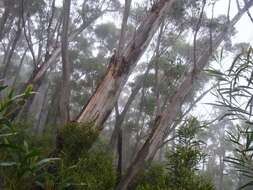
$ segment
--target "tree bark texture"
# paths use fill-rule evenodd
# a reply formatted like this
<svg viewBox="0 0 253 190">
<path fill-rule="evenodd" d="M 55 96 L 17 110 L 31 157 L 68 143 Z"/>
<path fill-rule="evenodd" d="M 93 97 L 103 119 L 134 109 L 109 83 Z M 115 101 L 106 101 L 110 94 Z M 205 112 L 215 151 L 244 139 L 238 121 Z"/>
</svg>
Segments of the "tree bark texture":
<svg viewBox="0 0 253 190">
<path fill-rule="evenodd" d="M 62 71 L 61 92 L 58 108 L 59 109 L 58 122 L 59 125 L 63 125 L 67 123 L 69 121 L 69 117 L 70 89 L 70 81 L 71 67 L 69 58 L 68 45 L 69 47 L 68 37 L 70 14 L 71 0 L 65 0 L 63 6 L 64 13 L 63 14 L 63 28 L 61 37 L 61 41 L 62 65 Z"/>
<path fill-rule="evenodd" d="M 143 21 L 133 36 L 131 41 L 127 45 L 122 54 L 122 59 L 117 59 L 115 55 L 111 58 L 110 66 L 104 79 L 102 80 L 97 89 L 86 105 L 78 116 L 76 120 L 82 123 L 93 122 L 96 128 L 102 131 L 103 127 L 103 124 L 111 112 L 119 96 L 122 89 L 127 81 L 128 78 L 131 73 L 136 65 L 139 59 L 145 51 L 151 40 L 155 32 L 156 32 L 162 21 L 163 15 L 168 12 L 174 1 L 175 0 L 160 0 L 154 4 L 150 11 L 148 15 Z"/>
</svg>

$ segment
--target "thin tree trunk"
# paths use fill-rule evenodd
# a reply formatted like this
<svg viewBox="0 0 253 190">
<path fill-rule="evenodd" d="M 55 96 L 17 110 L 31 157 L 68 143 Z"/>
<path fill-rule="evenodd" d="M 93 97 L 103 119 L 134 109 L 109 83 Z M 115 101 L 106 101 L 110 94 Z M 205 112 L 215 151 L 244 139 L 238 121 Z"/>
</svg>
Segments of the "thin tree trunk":
<svg viewBox="0 0 253 190">
<path fill-rule="evenodd" d="M 4 36 L 4 33 L 5 25 L 8 19 L 9 15 L 10 12 L 8 7 L 6 7 L 3 14 L 1 19 L 0 22 L 0 42 Z"/>
<path fill-rule="evenodd" d="M 5 64 L 3 72 L 1 77 L 0 78 L 5 78 L 9 69 L 11 62 L 12 57 L 14 53 L 18 42 L 20 38 L 22 33 L 21 23 L 21 19 L 20 17 L 17 23 L 17 31 L 15 33 L 13 41 L 10 49 L 6 56 L 7 56 L 4 60 L 4 64 Z"/>
<path fill-rule="evenodd" d="M 46 59 L 40 66 L 39 68 L 35 69 L 27 82 L 20 88 L 20 92 L 23 92 L 30 84 L 33 85 L 33 91 L 37 92 L 50 66 L 54 64 L 60 55 L 61 53 L 61 47 L 59 46 L 52 52 L 51 56 Z M 77 29 L 69 36 L 68 41 L 73 41 L 77 35 L 81 33 L 84 30 L 91 24 L 95 21 L 106 12 L 102 12 L 102 13 L 93 18 L 89 21 L 81 26 Z M 20 112 L 24 112 L 26 113 L 29 109 L 29 108 L 32 103 L 35 96 L 35 93 L 28 98 L 28 99 L 24 107 L 24 108 L 17 109 L 15 113 L 13 114 L 13 118 L 15 118 Z"/>
<path fill-rule="evenodd" d="M 120 179 L 122 175 L 122 171 L 123 157 L 123 152 L 122 148 L 123 150 L 122 142 L 123 144 L 122 140 L 123 140 L 122 134 L 122 130 L 120 127 L 118 134 L 118 136 L 117 141 L 118 139 L 117 147 L 118 159 L 117 168 L 118 178 Z"/>
<path fill-rule="evenodd" d="M 122 58 L 122 50 L 124 49 L 125 43 L 125 39 L 127 28 L 127 23 L 129 15 L 131 4 L 132 0 L 125 0 L 125 8 L 124 10 L 122 23 L 121 27 L 121 31 L 118 47 L 118 54 L 117 56 Z"/>
<path fill-rule="evenodd" d="M 16 84 L 19 78 L 20 73 L 24 62 L 25 57 L 26 59 L 27 50 L 29 49 L 26 49 L 22 56 L 17 70 L 16 69 L 15 77 L 13 81 L 12 86 L 13 88 L 16 87 Z"/>
<path fill-rule="evenodd" d="M 224 178 L 224 174 L 225 162 L 224 164 L 225 152 L 224 147 L 222 147 L 223 149 L 221 155 L 219 157 L 220 167 L 219 165 L 220 169 L 220 172 L 219 170 L 220 175 L 219 182 L 219 190 L 224 190 L 224 186 L 223 182 Z"/>
<path fill-rule="evenodd" d="M 196 66 L 192 68 L 190 72 L 186 73 L 183 81 L 177 89 L 175 94 L 168 102 L 167 108 L 163 111 L 161 115 L 157 117 L 153 127 L 153 131 L 150 135 L 141 149 L 133 162 L 126 173 L 126 175 L 122 178 L 120 182 L 116 188 L 116 190 L 126 190 L 129 185 L 139 172 L 144 166 L 145 161 L 151 161 L 159 147 L 162 143 L 165 137 L 167 126 L 171 126 L 175 120 L 178 112 L 182 103 L 187 95 L 193 87 L 194 82 L 200 73 L 207 64 L 211 56 L 209 49 L 207 48 L 206 52 L 203 53 L 196 63 Z M 213 48 L 216 49 L 220 45 L 224 38 L 228 29 L 229 31 L 239 20 L 242 16 L 248 9 L 250 7 L 244 7 L 233 19 L 227 26 L 227 30 L 220 33 L 215 40 L 213 44 Z M 252 0 L 250 2 L 250 6 L 252 6 L 253 2 Z"/>
<path fill-rule="evenodd" d="M 131 94 L 128 99 L 127 103 L 125 105 L 123 110 L 116 118 L 116 120 L 114 130 L 111 137 L 110 144 L 113 150 L 115 146 L 116 148 L 117 140 L 117 136 L 118 132 L 122 125 L 126 115 L 131 105 L 139 91 L 143 85 L 144 82 L 148 74 L 151 67 L 151 65 L 150 63 L 147 69 L 141 78 L 137 81 L 136 81 L 134 89 L 133 89 Z"/>
<path fill-rule="evenodd" d="M 69 19 L 70 14 L 71 0 L 65 0 L 63 6 L 64 13 L 63 16 L 63 27 L 61 39 L 62 64 L 62 77 L 60 94 L 61 94 L 58 107 L 59 111 L 58 122 L 58 124 L 62 125 L 66 124 L 69 120 L 69 116 L 70 86 L 70 64 L 68 48 L 68 43 L 69 45 L 68 39 L 69 23 L 70 17 Z"/>
<path fill-rule="evenodd" d="M 115 146 L 116 148 L 117 141 L 117 137 L 123 123 L 125 117 L 130 107 L 141 87 L 141 85 L 137 85 L 133 90 L 123 110 L 116 118 L 114 129 L 114 130 L 111 137 L 110 141 L 110 145 L 113 150 Z M 141 84 L 141 82 L 138 82 L 138 84 Z"/>
<path fill-rule="evenodd" d="M 76 120 L 81 123 L 92 122 L 94 123 L 94 126 L 101 130 L 103 129 L 103 124 L 107 118 L 110 114 L 119 96 L 121 91 L 139 59 L 142 55 L 149 44 L 153 36 L 157 29 L 160 25 L 162 21 L 163 15 L 168 12 L 174 0 L 160 0 L 152 7 L 147 17 L 145 18 L 133 37 L 132 39 L 126 47 L 123 52 L 122 59 L 115 59 L 116 55 L 112 57 L 110 67 L 105 77 L 101 82 L 96 91 L 78 116 Z"/>
<path fill-rule="evenodd" d="M 57 116 L 56 118 L 57 112 L 57 106 L 59 103 L 58 104 L 59 98 L 58 98 L 60 95 L 60 81 L 58 80 L 60 80 L 59 78 L 56 82 L 55 88 L 54 89 L 53 94 L 51 98 L 50 105 L 48 112 L 48 115 L 46 120 L 46 124 L 50 126 L 56 125 L 56 120 Z"/>
<path fill-rule="evenodd" d="M 165 23 L 164 18 L 163 19 L 160 29 L 155 50 L 155 88 L 156 104 L 156 111 L 154 112 L 154 116 L 160 115 L 161 111 L 160 98 L 160 84 L 159 67 L 160 50 L 160 45 L 164 28 Z"/>
<path fill-rule="evenodd" d="M 44 129 L 43 127 L 46 125 L 44 125 L 47 117 L 48 111 L 47 107 L 48 99 L 47 97 L 50 86 L 50 82 L 46 87 L 46 90 L 43 97 L 43 100 L 39 115 L 38 116 L 38 120 L 37 118 L 35 129 L 35 133 L 41 135 Z"/>
</svg>

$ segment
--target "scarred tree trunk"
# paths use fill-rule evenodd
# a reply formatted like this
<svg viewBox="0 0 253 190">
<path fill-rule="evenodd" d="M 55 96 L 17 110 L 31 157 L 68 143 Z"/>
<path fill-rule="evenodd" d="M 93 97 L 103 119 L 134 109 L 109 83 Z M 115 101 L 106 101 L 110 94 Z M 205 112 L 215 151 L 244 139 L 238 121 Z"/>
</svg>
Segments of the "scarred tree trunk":
<svg viewBox="0 0 253 190">
<path fill-rule="evenodd" d="M 203 69 L 208 63 L 210 57 L 211 57 L 212 53 L 210 49 L 206 48 L 206 52 L 203 52 L 202 56 L 198 59 L 196 63 L 196 67 L 192 68 L 190 72 L 186 73 L 183 81 L 177 89 L 176 93 L 172 97 L 167 103 L 168 105 L 166 109 L 162 112 L 160 116 L 157 116 L 154 124 L 153 131 L 150 135 L 141 149 L 135 158 L 125 175 L 121 180 L 117 186 L 115 190 L 126 190 L 129 185 L 143 167 L 146 161 L 151 161 L 159 148 L 163 141 L 166 136 L 167 126 L 171 126 L 175 120 L 182 104 L 185 98 L 192 88 L 195 80 Z M 253 1 L 251 0 L 248 5 L 248 6 L 243 8 L 227 25 L 227 30 L 219 34 L 212 44 L 212 48 L 215 49 L 220 45 L 224 38 L 228 29 L 229 30 L 234 26 L 253 3 Z"/>
<path fill-rule="evenodd" d="M 127 80 L 137 63 L 139 59 L 142 55 L 149 44 L 155 32 L 156 32 L 162 21 L 163 15 L 168 12 L 170 8 L 175 0 L 160 0 L 154 4 L 149 13 L 142 23 L 138 28 L 131 41 L 127 45 L 122 54 L 122 59 L 118 59 L 117 56 L 113 56 L 111 60 L 110 66 L 106 75 L 98 87 L 96 91 L 90 99 L 88 103 L 83 109 L 79 115 L 76 120 L 83 123 L 89 122 L 93 122 L 95 126 L 100 130 L 104 129 L 103 128 L 103 124 L 111 112 L 119 96 L 121 91 Z"/>
</svg>

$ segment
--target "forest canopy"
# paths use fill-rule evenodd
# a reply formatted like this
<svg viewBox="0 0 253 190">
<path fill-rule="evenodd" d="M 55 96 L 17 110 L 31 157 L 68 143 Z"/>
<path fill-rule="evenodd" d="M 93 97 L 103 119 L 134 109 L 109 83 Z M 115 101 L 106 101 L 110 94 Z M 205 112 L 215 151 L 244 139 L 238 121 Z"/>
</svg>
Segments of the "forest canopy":
<svg viewBox="0 0 253 190">
<path fill-rule="evenodd" d="M 253 189 L 253 122 L 252 118 L 253 96 L 253 52 L 252 45 L 253 19 L 252 13 L 253 0 L 68 0 L 0 0 L 0 189 L 13 190 L 60 190 L 64 189 L 101 190 L 219 190 Z"/>
</svg>

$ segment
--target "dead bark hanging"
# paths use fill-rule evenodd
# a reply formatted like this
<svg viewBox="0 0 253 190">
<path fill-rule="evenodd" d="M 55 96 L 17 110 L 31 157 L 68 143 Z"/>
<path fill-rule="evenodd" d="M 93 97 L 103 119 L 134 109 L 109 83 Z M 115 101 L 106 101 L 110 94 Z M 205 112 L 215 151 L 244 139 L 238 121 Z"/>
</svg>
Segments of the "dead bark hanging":
<svg viewBox="0 0 253 190">
<path fill-rule="evenodd" d="M 157 117 L 154 125 L 154 129 L 139 152 L 135 159 L 122 179 L 116 188 L 116 190 L 126 190 L 129 185 L 136 176 L 140 170 L 144 167 L 144 163 L 153 159 L 154 156 L 159 147 L 162 143 L 165 137 L 166 131 L 168 126 L 172 125 L 176 118 L 181 105 L 185 98 L 192 88 L 194 82 L 200 73 L 203 69 L 208 63 L 209 59 L 211 56 L 210 51 L 207 49 L 198 60 L 195 68 L 194 68 L 184 76 L 184 80 L 178 88 L 175 94 L 168 102 L 167 108 L 163 111 L 161 115 Z M 221 32 L 214 41 L 213 48 L 216 49 L 220 45 L 223 40 L 225 36 L 227 31 L 228 31 L 234 26 L 253 3 L 253 1 L 251 0 L 249 7 L 244 7 L 233 19 L 227 26 L 226 31 Z"/>
</svg>

